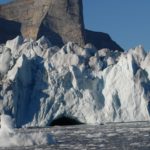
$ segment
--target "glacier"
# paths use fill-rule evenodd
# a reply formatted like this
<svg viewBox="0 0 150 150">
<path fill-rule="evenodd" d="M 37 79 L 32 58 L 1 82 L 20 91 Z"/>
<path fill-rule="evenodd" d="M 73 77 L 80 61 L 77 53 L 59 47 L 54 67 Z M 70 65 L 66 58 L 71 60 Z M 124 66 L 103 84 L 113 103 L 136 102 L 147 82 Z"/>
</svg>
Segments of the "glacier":
<svg viewBox="0 0 150 150">
<path fill-rule="evenodd" d="M 12 40 L 11 40 L 0 46 L 0 113 L 10 115 L 14 120 L 17 127 L 41 127 L 50 126 L 53 121 L 62 117 L 67 117 L 78 121 L 82 123 L 91 124 L 99 124 L 107 122 L 119 122 L 142 121 L 150 121 L 150 53 L 144 51 L 143 46 L 138 46 L 125 52 L 113 51 L 106 48 L 98 50 L 90 44 L 85 45 L 85 47 L 80 47 L 75 43 L 69 42 L 61 48 L 53 45 L 44 37 L 41 37 L 39 40 L 35 41 L 31 39 L 24 39 L 19 36 Z"/>
</svg>

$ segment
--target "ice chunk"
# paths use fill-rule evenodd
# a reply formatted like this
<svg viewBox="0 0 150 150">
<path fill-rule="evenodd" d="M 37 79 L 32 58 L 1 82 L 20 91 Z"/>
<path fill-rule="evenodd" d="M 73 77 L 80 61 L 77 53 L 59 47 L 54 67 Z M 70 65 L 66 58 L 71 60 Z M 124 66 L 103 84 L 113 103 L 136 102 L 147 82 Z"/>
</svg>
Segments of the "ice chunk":
<svg viewBox="0 0 150 150">
<path fill-rule="evenodd" d="M 2 116 L 1 114 L 1 120 L 0 137 L 0 147 L 4 147 L 21 146 L 25 146 L 40 145 L 53 144 L 55 143 L 54 140 L 51 135 L 40 132 L 34 133 L 17 133 L 14 129 L 14 125 L 11 117 L 3 114 Z"/>
<path fill-rule="evenodd" d="M 0 71 L 1 75 L 2 75 L 6 74 L 9 68 L 11 59 L 11 54 L 10 49 L 8 49 L 6 48 L 2 54 L 0 56 Z"/>
</svg>

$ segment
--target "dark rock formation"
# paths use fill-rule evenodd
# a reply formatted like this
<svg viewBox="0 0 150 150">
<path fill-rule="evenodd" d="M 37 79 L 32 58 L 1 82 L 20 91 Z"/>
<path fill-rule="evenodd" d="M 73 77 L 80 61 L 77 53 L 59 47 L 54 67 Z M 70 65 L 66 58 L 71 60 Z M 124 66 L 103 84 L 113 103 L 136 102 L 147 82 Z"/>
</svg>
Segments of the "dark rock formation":
<svg viewBox="0 0 150 150">
<path fill-rule="evenodd" d="M 119 46 L 113 41 L 111 39 L 107 34 L 102 33 L 98 33 L 86 30 L 85 30 L 84 26 L 83 17 L 83 9 L 82 0 L 25 0 L 16 0 L 10 3 L 0 6 L 0 18 L 1 16 L 0 22 L 1 32 L 0 30 L 1 37 L 0 41 L 1 43 L 13 38 L 17 35 L 21 33 L 23 37 L 36 39 L 44 35 L 55 45 L 61 46 L 69 41 L 75 42 L 82 46 L 87 43 L 93 43 L 97 49 L 104 48 L 109 48 L 113 50 L 117 49 L 122 51 L 123 49 Z M 9 30 L 5 25 L 11 23 L 14 22 L 12 28 Z M 1 23 L 4 19 L 6 23 Z M 11 25 L 7 26 L 11 28 Z"/>
<path fill-rule="evenodd" d="M 17 35 L 21 35 L 21 31 L 20 33 L 21 28 L 21 24 L 17 22 L 13 21 L 5 20 L 7 19 L 0 18 L 0 41 L 1 43 L 5 43 L 8 39 L 12 39 L 16 37 Z"/>
<path fill-rule="evenodd" d="M 113 41 L 109 35 L 105 33 L 101 32 L 96 32 L 88 30 L 85 30 L 86 43 L 92 43 L 97 49 L 108 48 L 113 50 L 117 50 L 124 51 L 115 41 Z"/>
</svg>

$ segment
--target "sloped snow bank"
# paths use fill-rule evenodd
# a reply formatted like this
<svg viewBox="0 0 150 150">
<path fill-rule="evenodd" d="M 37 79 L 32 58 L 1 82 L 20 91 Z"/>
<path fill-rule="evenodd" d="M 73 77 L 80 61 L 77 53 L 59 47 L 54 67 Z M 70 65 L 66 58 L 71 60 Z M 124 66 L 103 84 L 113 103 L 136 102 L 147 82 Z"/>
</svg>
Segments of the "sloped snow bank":
<svg viewBox="0 0 150 150">
<path fill-rule="evenodd" d="M 15 123 L 18 127 L 25 126 L 49 126 L 53 120 L 63 117 L 72 118 L 82 123 L 94 124 L 98 124 L 102 122 L 110 122 L 145 121 L 150 120 L 150 53 L 146 53 L 140 45 L 134 49 L 131 49 L 127 52 L 112 51 L 107 49 L 96 50 L 94 47 L 87 45 L 83 48 L 79 47 L 77 44 L 70 42 L 61 48 L 54 46 L 43 37 L 37 41 L 21 39 L 23 38 L 18 37 L 13 40 L 9 41 L 4 45 L 0 47 L 0 61 L 4 63 L 4 68 L 0 65 L 0 101 L 1 109 L 7 114 L 12 115 L 15 119 Z"/>
<path fill-rule="evenodd" d="M 21 146 L 25 146 L 40 145 L 53 144 L 55 143 L 51 135 L 40 132 L 36 133 L 18 133 L 14 130 L 14 126 L 13 121 L 10 116 L 5 115 L 1 115 L 1 120 L 0 137 L 0 147 L 4 147 Z"/>
</svg>

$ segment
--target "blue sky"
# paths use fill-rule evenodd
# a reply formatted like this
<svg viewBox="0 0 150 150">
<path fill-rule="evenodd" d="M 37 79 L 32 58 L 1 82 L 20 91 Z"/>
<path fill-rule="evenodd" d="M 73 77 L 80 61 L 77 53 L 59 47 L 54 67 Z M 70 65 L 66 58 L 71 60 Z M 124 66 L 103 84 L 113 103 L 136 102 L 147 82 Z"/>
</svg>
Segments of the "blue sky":
<svg viewBox="0 0 150 150">
<path fill-rule="evenodd" d="M 150 0 L 83 0 L 84 4 L 84 12 L 85 24 L 86 28 L 96 31 L 99 31 L 109 33 L 109 34 L 112 38 L 114 40 L 119 44 L 125 49 L 128 49 L 136 46 L 140 44 L 144 46 L 146 50 L 150 50 L 150 16 L 149 18 L 150 12 Z M 9 0 L 0 0 L 0 3 L 8 1 Z"/>
<path fill-rule="evenodd" d="M 128 49 L 132 47 L 134 47 L 140 44 L 143 45 L 146 50 L 150 50 L 150 16 L 149 18 L 150 12 L 150 0 L 92 0 L 83 0 L 84 2 L 84 8 L 85 24 L 86 28 L 91 29 L 96 31 L 100 31 L 104 32 L 109 33 L 113 40 L 117 41 L 124 49 Z"/>
<path fill-rule="evenodd" d="M 0 0 L 0 2 L 1 4 L 6 3 L 12 0 Z"/>
</svg>

